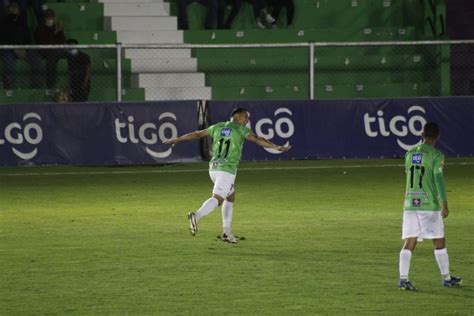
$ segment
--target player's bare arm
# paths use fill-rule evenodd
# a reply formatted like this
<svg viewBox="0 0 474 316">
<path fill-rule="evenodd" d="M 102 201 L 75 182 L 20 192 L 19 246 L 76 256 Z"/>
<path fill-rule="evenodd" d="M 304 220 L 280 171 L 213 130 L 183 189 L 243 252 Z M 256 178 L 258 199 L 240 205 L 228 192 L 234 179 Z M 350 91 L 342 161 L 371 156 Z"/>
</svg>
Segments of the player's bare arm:
<svg viewBox="0 0 474 316">
<path fill-rule="evenodd" d="M 173 145 L 183 141 L 188 141 L 198 139 L 205 137 L 207 137 L 209 134 L 207 129 L 203 129 L 205 130 L 200 130 L 185 134 L 176 138 L 170 139 L 163 142 L 164 144 Z"/>
<path fill-rule="evenodd" d="M 288 147 L 283 146 L 279 146 L 271 142 L 264 138 L 259 136 L 252 133 L 250 133 L 247 137 L 247 141 L 253 142 L 260 146 L 268 148 L 271 148 L 282 152 L 286 152 L 290 150 L 292 146 L 286 146 Z"/>
<path fill-rule="evenodd" d="M 442 212 L 441 214 L 443 218 L 444 218 L 448 217 L 449 213 L 448 203 L 447 201 L 443 201 L 442 204 Z"/>
</svg>

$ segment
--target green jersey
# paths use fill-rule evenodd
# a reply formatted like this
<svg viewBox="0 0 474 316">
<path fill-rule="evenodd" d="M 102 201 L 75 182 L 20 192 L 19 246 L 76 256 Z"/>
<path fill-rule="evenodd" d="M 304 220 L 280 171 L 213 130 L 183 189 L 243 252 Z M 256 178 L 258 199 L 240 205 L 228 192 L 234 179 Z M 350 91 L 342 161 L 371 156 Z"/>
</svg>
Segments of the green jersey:
<svg viewBox="0 0 474 316">
<path fill-rule="evenodd" d="M 440 203 L 447 200 L 444 186 L 443 171 L 444 156 L 441 152 L 430 145 L 422 144 L 414 147 L 407 152 L 405 158 L 406 185 L 406 189 L 404 205 L 404 210 L 409 211 L 441 211 Z"/>
<path fill-rule="evenodd" d="M 208 132 L 213 141 L 212 150 L 212 157 L 210 163 L 210 171 L 224 171 L 235 175 L 241 158 L 243 145 L 247 137 L 251 132 L 249 128 L 230 121 L 228 122 L 223 122 L 213 125 L 208 128 Z"/>
</svg>

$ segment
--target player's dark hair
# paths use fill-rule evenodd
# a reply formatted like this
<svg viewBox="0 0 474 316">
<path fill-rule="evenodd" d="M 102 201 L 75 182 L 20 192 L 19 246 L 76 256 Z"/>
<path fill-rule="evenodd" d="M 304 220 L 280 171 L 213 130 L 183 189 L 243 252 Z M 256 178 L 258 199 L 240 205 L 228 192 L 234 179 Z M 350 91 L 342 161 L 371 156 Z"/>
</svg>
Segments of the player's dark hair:
<svg viewBox="0 0 474 316">
<path fill-rule="evenodd" d="M 423 128 L 423 133 L 424 137 L 428 138 L 435 139 L 439 136 L 439 128 L 437 124 L 433 122 L 429 122 L 425 124 Z"/>
<path fill-rule="evenodd" d="M 244 113 L 242 112 L 247 112 L 247 110 L 246 109 L 241 107 L 236 107 L 238 108 L 234 108 L 231 113 L 231 116 L 234 116 L 235 114 Z"/>
</svg>

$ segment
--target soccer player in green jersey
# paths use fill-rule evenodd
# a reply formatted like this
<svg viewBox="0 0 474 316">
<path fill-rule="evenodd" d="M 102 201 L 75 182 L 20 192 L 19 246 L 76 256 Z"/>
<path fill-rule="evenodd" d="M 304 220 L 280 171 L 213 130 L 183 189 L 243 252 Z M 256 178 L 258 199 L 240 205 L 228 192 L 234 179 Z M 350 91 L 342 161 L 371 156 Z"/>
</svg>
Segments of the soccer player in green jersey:
<svg viewBox="0 0 474 316">
<path fill-rule="evenodd" d="M 206 129 L 193 132 L 181 136 L 164 142 L 166 144 L 174 145 L 179 142 L 198 139 L 209 136 L 212 140 L 212 156 L 209 166 L 209 175 L 214 184 L 212 195 L 196 212 L 190 212 L 188 215 L 191 235 L 195 235 L 197 231 L 197 222 L 209 214 L 217 207 L 222 205 L 223 232 L 221 239 L 226 242 L 237 243 L 238 239 L 232 234 L 231 227 L 233 211 L 233 204 L 235 200 L 235 195 L 234 186 L 237 170 L 241 157 L 243 145 L 246 140 L 253 142 L 263 147 L 276 149 L 282 152 L 287 152 L 291 147 L 278 146 L 267 140 L 253 133 L 246 125 L 249 120 L 249 115 L 247 110 L 243 108 L 236 108 L 231 112 L 232 121 L 221 122 L 211 126 Z"/>
<path fill-rule="evenodd" d="M 399 264 L 400 279 L 398 287 L 402 290 L 415 290 L 408 278 L 412 254 L 418 241 L 425 239 L 432 239 L 435 258 L 441 273 L 444 287 L 449 287 L 458 285 L 462 282 L 461 278 L 451 276 L 449 270 L 449 259 L 445 244 L 443 217 L 447 217 L 449 212 L 443 176 L 444 155 L 434 147 L 439 137 L 439 129 L 436 123 L 429 122 L 425 124 L 422 135 L 423 143 L 415 146 L 407 152 L 405 157 L 406 187 L 404 206 L 402 233 L 404 244 L 400 253 Z"/>
</svg>

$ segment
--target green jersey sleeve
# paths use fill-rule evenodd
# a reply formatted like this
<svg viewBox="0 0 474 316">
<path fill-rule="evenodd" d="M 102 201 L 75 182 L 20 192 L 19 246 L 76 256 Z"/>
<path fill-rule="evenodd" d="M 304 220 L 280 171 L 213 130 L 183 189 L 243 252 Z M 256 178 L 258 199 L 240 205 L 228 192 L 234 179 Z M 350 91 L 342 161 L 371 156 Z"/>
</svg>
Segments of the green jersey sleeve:
<svg viewBox="0 0 474 316">
<path fill-rule="evenodd" d="M 445 188 L 443 171 L 444 165 L 444 155 L 440 153 L 434 158 L 434 164 L 433 162 L 434 170 L 433 168 L 434 179 L 438 194 L 438 199 L 442 202 L 443 202 L 447 201 L 447 197 Z"/>
</svg>

